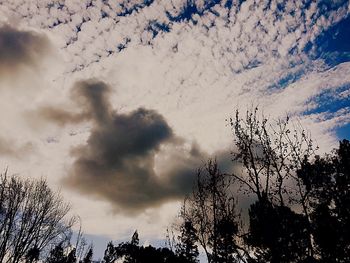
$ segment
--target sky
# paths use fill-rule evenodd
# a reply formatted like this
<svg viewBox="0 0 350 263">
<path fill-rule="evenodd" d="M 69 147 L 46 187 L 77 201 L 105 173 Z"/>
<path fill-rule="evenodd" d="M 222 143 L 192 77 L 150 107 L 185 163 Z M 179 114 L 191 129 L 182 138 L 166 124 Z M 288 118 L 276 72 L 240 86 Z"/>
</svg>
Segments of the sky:
<svg viewBox="0 0 350 263">
<path fill-rule="evenodd" d="M 338 140 L 350 137 L 350 2 L 339 0 L 238 1 L 222 0 L 142 0 L 0 0 L 0 131 L 0 169 L 9 168 L 10 173 L 33 178 L 45 177 L 52 188 L 61 191 L 63 197 L 72 204 L 72 213 L 80 215 L 86 236 L 96 242 L 96 252 L 102 256 L 103 246 L 109 240 L 126 240 L 138 229 L 142 242 L 159 245 L 165 237 L 166 229 L 176 218 L 181 200 L 190 191 L 194 173 L 211 155 L 229 161 L 233 143 L 232 133 L 226 120 L 234 114 L 235 108 L 244 111 L 256 105 L 270 119 L 282 118 L 289 115 L 294 123 L 300 124 L 309 132 L 321 151 L 328 151 L 337 145 Z"/>
</svg>

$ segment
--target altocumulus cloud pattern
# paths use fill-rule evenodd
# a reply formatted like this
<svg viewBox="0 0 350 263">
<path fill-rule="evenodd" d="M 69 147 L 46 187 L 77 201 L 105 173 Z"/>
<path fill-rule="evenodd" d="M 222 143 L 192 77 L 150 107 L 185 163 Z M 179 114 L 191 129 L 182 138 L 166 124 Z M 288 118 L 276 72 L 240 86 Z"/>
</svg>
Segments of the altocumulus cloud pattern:
<svg viewBox="0 0 350 263">
<path fill-rule="evenodd" d="M 270 116 L 277 117 L 288 112 L 291 116 L 296 117 L 308 127 L 321 145 L 328 146 L 336 141 L 337 137 L 349 137 L 350 107 L 350 31 L 350 1 L 268 1 L 192 0 L 155 1 L 62 0 L 50 1 L 10 0 L 0 2 L 0 13 L 6 23 L 11 24 L 14 20 L 18 24 L 45 33 L 64 59 L 63 78 L 82 79 L 89 77 L 101 78 L 107 82 L 79 82 L 73 88 L 86 103 L 76 101 L 79 106 L 77 114 L 48 107 L 40 109 L 41 115 L 63 125 L 86 121 L 93 124 L 87 142 L 73 151 L 74 160 L 66 184 L 77 187 L 80 191 L 102 196 L 120 207 L 128 207 L 132 204 L 138 210 L 180 197 L 184 178 L 172 171 L 168 171 L 171 182 L 160 181 L 151 165 L 164 144 L 170 145 L 170 152 L 183 144 L 176 141 L 174 130 L 187 127 L 176 140 L 182 140 L 185 133 L 192 135 L 200 145 L 207 143 L 206 150 L 216 143 L 213 134 L 219 134 L 215 127 L 224 126 L 223 120 L 234 108 L 258 103 Z M 123 172 L 115 173 L 116 169 L 132 175 L 142 173 L 142 177 L 132 176 L 129 182 L 124 182 L 120 189 L 144 189 L 128 200 L 122 200 L 123 192 L 108 191 L 110 183 L 121 182 Z M 153 129 L 157 130 L 156 135 L 148 144 L 144 144 L 145 134 L 129 134 L 122 128 L 137 124 L 153 134 Z M 185 149 L 191 164 L 196 164 L 205 156 L 200 149 Z M 114 139 L 113 134 L 119 134 L 120 139 L 132 137 L 141 145 L 125 145 Z M 132 154 L 131 158 L 114 154 L 114 145 Z M 26 61 L 31 62 L 36 53 L 31 41 L 24 51 L 32 54 Z M 98 170 L 107 179 L 103 182 L 95 180 L 93 170 Z M 105 98 L 112 95 L 111 90 L 118 92 L 116 102 Z M 37 46 L 44 45 L 46 40 L 36 35 Z M 13 29 L 3 25 L 0 35 Z M 156 193 L 149 191 L 154 184 L 160 190 Z M 30 41 L 33 34 L 21 33 Z M 82 180 L 81 173 L 91 178 L 86 181 Z M 88 92 L 83 87 L 93 87 Z M 119 112 L 124 107 L 128 110 Z M 165 120 L 172 120 L 171 125 Z"/>
<path fill-rule="evenodd" d="M 64 1 L 18 1 L 1 1 L 1 12 L 8 14 L 14 13 L 31 26 L 43 29 L 59 36 L 56 44 L 67 54 L 67 73 L 83 70 L 93 64 L 112 56 L 117 57 L 128 50 L 138 50 L 143 56 L 142 48 L 152 46 L 152 63 L 159 62 L 165 91 L 174 93 L 182 89 L 201 90 L 209 82 L 211 89 L 220 89 L 223 96 L 242 97 L 249 96 L 252 90 L 258 99 L 262 94 L 266 101 L 279 101 L 280 105 L 275 106 L 302 114 L 310 114 L 319 121 L 327 120 L 340 126 L 349 122 L 348 98 L 349 94 L 349 26 L 349 1 L 243 1 L 219 0 L 205 1 L 197 0 L 157 1 L 153 0 L 135 1 L 70 0 Z M 191 74 L 186 76 L 176 65 L 180 64 Z M 299 94 L 291 99 L 285 100 L 289 93 Z M 191 93 L 185 90 L 182 97 L 188 97 Z M 324 108 L 324 103 L 330 103 L 334 106 Z M 233 82 L 238 83 L 234 89 L 229 85 Z"/>
</svg>

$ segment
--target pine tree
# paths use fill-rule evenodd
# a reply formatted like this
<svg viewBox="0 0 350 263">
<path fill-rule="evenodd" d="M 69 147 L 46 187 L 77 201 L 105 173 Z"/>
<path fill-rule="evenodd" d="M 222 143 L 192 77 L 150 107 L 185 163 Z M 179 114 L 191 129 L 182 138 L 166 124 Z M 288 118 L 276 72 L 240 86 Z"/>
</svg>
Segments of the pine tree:
<svg viewBox="0 0 350 263">
<path fill-rule="evenodd" d="M 137 230 L 136 229 L 132 237 L 131 241 L 131 245 L 133 245 L 138 246 L 139 244 L 139 238 Z"/>
</svg>

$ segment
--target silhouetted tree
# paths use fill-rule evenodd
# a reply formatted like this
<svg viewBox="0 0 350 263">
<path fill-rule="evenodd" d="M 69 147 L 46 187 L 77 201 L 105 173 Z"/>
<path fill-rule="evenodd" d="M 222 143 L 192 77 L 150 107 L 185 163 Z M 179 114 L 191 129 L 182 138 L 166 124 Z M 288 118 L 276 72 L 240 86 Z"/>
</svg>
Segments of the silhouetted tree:
<svg viewBox="0 0 350 263">
<path fill-rule="evenodd" d="M 234 154 L 234 159 L 243 165 L 244 169 L 242 173 L 234 173 L 230 174 L 240 183 L 241 188 L 253 199 L 257 199 L 256 203 L 252 206 L 249 213 L 250 219 L 249 245 L 256 244 L 254 253 L 256 259 L 265 256 L 265 262 L 292 262 L 304 260 L 314 260 L 314 250 L 312 232 L 312 226 L 309 190 L 304 185 L 302 180 L 296 173 L 302 167 L 304 159 L 311 158 L 314 154 L 314 147 L 309 135 L 300 127 L 294 126 L 292 129 L 288 118 L 271 121 L 263 117 L 259 118 L 257 108 L 252 111 L 247 111 L 246 118 L 242 118 L 237 110 L 235 118 L 229 119 L 235 138 L 235 144 L 238 150 Z M 291 207 L 303 211 L 298 213 L 290 209 Z M 296 228 L 293 220 L 301 224 Z M 273 219 L 268 216 L 274 214 Z M 267 222 L 267 218 L 272 219 Z"/>
<path fill-rule="evenodd" d="M 81 262 L 82 261 L 85 254 L 88 253 L 89 249 L 91 249 L 93 245 L 87 246 L 87 242 L 84 236 L 84 234 L 82 230 L 82 224 L 81 219 L 78 215 L 77 217 L 77 221 L 79 222 L 79 228 L 74 244 L 74 248 L 76 249 L 76 253 L 77 261 Z"/>
<path fill-rule="evenodd" d="M 16 176 L 8 176 L 6 172 L 0 175 L 0 262 L 7 262 L 16 263 L 25 259 L 34 261 L 42 251 L 44 255 L 48 247 L 63 241 L 69 239 L 71 234 L 71 227 L 74 222 L 74 218 L 66 219 L 70 209 L 69 205 L 64 202 L 59 194 L 52 191 L 48 186 L 45 180 L 36 180 L 26 179 Z"/>
<path fill-rule="evenodd" d="M 152 262 L 157 263 L 186 263 L 189 261 L 187 261 L 183 258 L 180 257 L 175 254 L 170 250 L 167 248 L 155 248 L 152 246 L 148 246 L 146 247 L 141 247 L 140 250 L 140 257 L 138 261 L 135 262 L 140 263 Z"/>
<path fill-rule="evenodd" d="M 258 107 L 251 111 L 247 111 L 246 116 L 242 119 L 237 109 L 235 118 L 231 118 L 230 122 L 235 138 L 235 144 L 237 151 L 233 153 L 234 159 L 243 165 L 244 169 L 243 173 L 234 173 L 232 174 L 247 192 L 255 195 L 257 199 L 261 200 L 266 198 L 275 204 L 283 205 L 289 202 L 291 197 L 294 199 L 298 198 L 303 199 L 305 195 L 305 190 L 302 186 L 302 181 L 296 176 L 296 172 L 301 166 L 304 158 L 308 158 L 314 154 L 314 150 L 313 143 L 309 135 L 300 127 L 291 127 L 288 117 L 274 121 L 269 120 L 263 117 L 259 118 L 258 113 Z M 288 187 L 292 183 L 296 186 L 295 190 Z"/>
<path fill-rule="evenodd" d="M 31 263 L 35 262 L 39 260 L 40 252 L 38 248 L 36 247 L 32 247 L 34 248 L 29 249 L 26 256 L 25 257 L 26 263 Z"/>
<path fill-rule="evenodd" d="M 302 262 L 308 258 L 306 252 L 308 245 L 308 239 L 307 232 L 305 231 L 307 222 L 305 217 L 292 211 L 289 207 L 278 205 L 274 205 L 266 199 L 261 199 L 252 204 L 249 211 L 250 223 L 249 234 L 247 240 L 248 244 L 256 249 L 257 258 L 263 262 L 279 263 L 296 262 Z"/>
<path fill-rule="evenodd" d="M 236 216 L 234 207 L 234 199 L 230 188 L 232 184 L 231 178 L 220 172 L 218 165 L 216 161 L 209 160 L 204 170 L 200 168 L 197 173 L 197 180 L 193 192 L 185 201 L 180 216 L 183 221 L 183 227 L 190 222 L 194 230 L 197 242 L 202 246 L 206 254 L 208 262 L 218 262 L 221 260 L 230 258 L 231 262 L 233 258 L 239 257 L 240 252 L 235 242 L 235 237 L 237 230 Z M 230 232 L 224 233 L 223 228 L 229 228 Z"/>
<path fill-rule="evenodd" d="M 131 245 L 138 246 L 139 244 L 139 238 L 137 230 L 136 230 L 133 235 L 131 241 Z"/>
<path fill-rule="evenodd" d="M 115 248 L 112 242 L 109 242 L 105 251 L 104 254 L 103 262 L 106 263 L 112 263 L 119 258 L 118 257 L 118 256 Z"/>
<path fill-rule="evenodd" d="M 217 233 L 218 236 L 217 241 L 217 251 L 216 262 L 221 263 L 238 262 L 239 260 L 237 255 L 237 251 L 238 247 L 236 245 L 235 237 L 238 233 L 238 228 L 236 223 L 231 219 L 227 217 L 223 217 L 223 218 L 219 220 L 217 227 L 218 228 Z"/>
<path fill-rule="evenodd" d="M 245 118 L 241 118 L 237 110 L 235 119 L 231 119 L 231 125 L 236 138 L 236 146 L 238 150 L 235 154 L 235 160 L 243 164 L 244 172 L 240 174 L 232 174 L 246 192 L 256 200 L 249 210 L 249 230 L 244 241 L 251 247 L 252 260 L 256 262 L 350 262 L 350 256 L 350 186 L 350 146 L 347 140 L 340 142 L 339 149 L 323 157 L 315 156 L 312 141 L 304 130 L 295 126 L 291 130 L 288 118 L 272 122 L 265 118 L 259 119 L 256 108 L 253 112 L 247 112 Z"/>
<path fill-rule="evenodd" d="M 242 173 L 221 174 L 216 163 L 210 160 L 205 169 L 198 169 L 196 186 L 192 194 L 185 201 L 181 211 L 182 224 L 180 230 L 179 247 L 186 248 L 186 240 L 196 241 L 203 247 L 209 262 L 282 263 L 303 263 L 350 262 L 350 143 L 346 140 L 340 142 L 339 149 L 323 157 L 315 156 L 314 147 L 309 135 L 300 126 L 290 125 L 288 116 L 285 120 L 272 121 L 263 117 L 259 118 L 257 108 L 248 112 L 243 119 L 237 110 L 235 118 L 229 119 L 235 138 L 235 143 L 237 151 L 233 153 L 234 161 L 243 166 Z M 249 226 L 238 226 L 233 197 L 240 198 L 240 194 L 232 195 L 231 190 L 237 188 L 237 183 L 240 190 L 250 198 L 251 204 L 248 210 Z M 193 226 L 190 239 L 181 232 L 189 226 Z"/>
<path fill-rule="evenodd" d="M 116 248 L 117 253 L 119 257 L 123 257 L 125 263 L 135 263 L 140 262 L 145 259 L 141 255 L 141 249 L 139 246 L 139 239 L 137 229 L 132 236 L 131 240 L 130 242 L 120 243 Z"/>
<path fill-rule="evenodd" d="M 348 140 L 341 141 L 338 149 L 322 158 L 318 156 L 310 162 L 308 158 L 304 158 L 303 165 L 298 171 L 298 175 L 302 180 L 309 194 L 311 201 L 311 217 L 312 221 L 314 242 L 317 249 L 316 251 L 321 262 L 350 262 L 350 144 Z"/>
<path fill-rule="evenodd" d="M 57 245 L 50 251 L 49 255 L 46 260 L 46 263 L 67 263 L 67 258 L 64 251 L 64 247 L 63 247 L 62 243 L 61 243 Z"/>
<path fill-rule="evenodd" d="M 66 263 L 76 263 L 77 261 L 76 254 L 76 250 L 74 247 L 68 254 L 67 256 Z"/>
<path fill-rule="evenodd" d="M 180 232 L 181 234 L 178 238 L 179 242 L 176 247 L 176 252 L 179 256 L 183 258 L 188 262 L 194 263 L 198 262 L 198 257 L 199 253 L 198 251 L 198 247 L 196 244 L 197 240 L 196 231 L 193 226 L 191 221 L 187 221 L 182 224 Z"/>
<path fill-rule="evenodd" d="M 84 258 L 82 262 L 85 263 L 92 263 L 93 255 L 93 249 L 94 248 L 90 247 Z"/>
<path fill-rule="evenodd" d="M 156 248 L 150 245 L 146 247 L 139 245 L 139 241 L 137 231 L 135 231 L 130 242 L 123 242 L 115 246 L 110 242 L 107 247 L 105 254 L 104 262 L 113 262 L 119 260 L 126 263 L 146 263 L 150 262 L 155 263 L 190 263 L 193 261 L 188 261 L 184 258 L 176 254 L 168 248 Z"/>
</svg>

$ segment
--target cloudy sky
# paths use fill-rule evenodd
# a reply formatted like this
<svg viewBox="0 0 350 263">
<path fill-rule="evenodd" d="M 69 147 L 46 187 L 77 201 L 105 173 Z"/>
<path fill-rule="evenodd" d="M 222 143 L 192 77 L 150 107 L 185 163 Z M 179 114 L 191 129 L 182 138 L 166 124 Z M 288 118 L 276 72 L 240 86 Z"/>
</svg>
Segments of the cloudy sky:
<svg viewBox="0 0 350 263">
<path fill-rule="evenodd" d="M 194 171 L 210 156 L 216 155 L 228 159 L 228 153 L 232 148 L 232 135 L 226 121 L 237 107 L 243 111 L 257 104 L 269 118 L 283 117 L 288 114 L 310 132 L 322 151 L 327 151 L 336 145 L 338 139 L 350 137 L 350 2 L 339 0 L 328 1 L 290 0 L 286 1 L 174 0 L 0 0 L 0 170 L 9 167 L 10 172 L 30 177 L 46 177 L 53 189 L 60 189 L 65 198 L 72 203 L 73 212 L 81 216 L 85 233 L 101 244 L 109 239 L 121 240 L 127 238 L 138 228 L 142 238 L 148 242 L 157 242 L 164 238 L 165 230 L 177 213 L 179 202 L 190 189 Z"/>
</svg>

